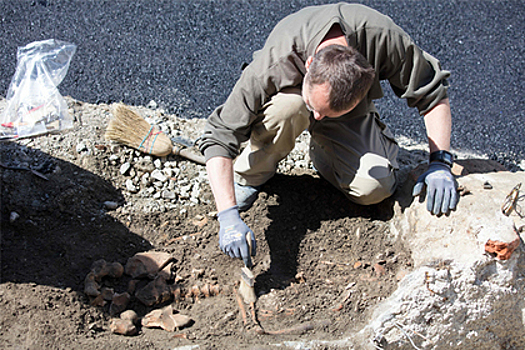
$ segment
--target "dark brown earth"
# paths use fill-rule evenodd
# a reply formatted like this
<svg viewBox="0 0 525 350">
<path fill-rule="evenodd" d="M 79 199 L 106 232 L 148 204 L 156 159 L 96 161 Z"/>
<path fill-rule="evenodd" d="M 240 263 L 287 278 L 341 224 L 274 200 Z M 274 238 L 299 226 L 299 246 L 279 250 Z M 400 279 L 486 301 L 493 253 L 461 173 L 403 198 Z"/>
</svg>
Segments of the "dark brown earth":
<svg viewBox="0 0 525 350">
<path fill-rule="evenodd" d="M 176 211 L 148 214 L 138 210 L 106 210 L 102 205 L 105 201 L 128 202 L 120 186 L 123 180 L 118 168 L 109 163 L 110 150 L 104 147 L 92 155 L 79 157 L 74 148 L 65 149 L 61 157 L 56 150 L 37 149 L 14 142 L 2 142 L 2 162 L 5 166 L 23 158 L 48 181 L 29 171 L 0 168 L 1 182 L 1 229 L 0 348 L 8 349 L 171 349 L 185 345 L 201 345 L 201 349 L 249 348 L 268 348 L 285 340 L 338 339 L 346 338 L 364 325 L 373 306 L 393 293 L 400 277 L 411 268 L 410 255 L 400 242 L 391 239 L 387 221 L 392 215 L 392 201 L 369 207 L 354 205 L 329 184 L 310 170 L 277 175 L 265 185 L 254 206 L 242 216 L 257 236 L 257 255 L 254 260 L 257 320 L 267 333 L 281 331 L 286 334 L 260 335 L 246 308 L 247 322 L 245 326 L 233 288 L 238 282 L 242 262 L 222 254 L 218 247 L 218 223 L 213 214 L 215 207 L 209 203 L 186 208 L 186 215 Z M 109 329 L 109 305 L 97 308 L 84 293 L 84 280 L 94 262 L 100 259 L 124 265 L 135 253 L 153 250 L 166 252 L 176 259 L 172 271 L 183 291 L 195 285 L 219 285 L 223 292 L 217 296 L 184 298 L 179 301 L 171 300 L 148 308 L 133 297 L 129 306 L 142 316 L 153 309 L 172 303 L 175 309 L 193 319 L 191 326 L 171 332 L 140 327 L 137 335 L 128 337 L 111 333 Z M 126 292 L 130 278 L 126 275 L 118 280 L 107 278 L 102 283 L 118 292 Z M 203 167 L 178 159 L 189 168 L 202 171 Z M 101 139 L 105 126 L 101 125 L 93 139 Z M 212 199 L 207 185 L 202 196 Z M 62 136 L 50 136 L 59 146 Z M 13 212 L 20 214 L 15 221 L 11 216 Z"/>
</svg>

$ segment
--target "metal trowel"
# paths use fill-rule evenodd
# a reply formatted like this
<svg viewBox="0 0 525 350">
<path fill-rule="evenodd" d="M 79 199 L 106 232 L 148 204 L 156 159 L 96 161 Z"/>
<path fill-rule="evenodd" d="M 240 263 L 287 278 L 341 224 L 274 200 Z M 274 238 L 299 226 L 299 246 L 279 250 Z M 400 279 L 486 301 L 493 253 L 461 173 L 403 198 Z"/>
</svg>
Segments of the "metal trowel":
<svg viewBox="0 0 525 350">
<path fill-rule="evenodd" d="M 255 279 L 253 273 L 250 268 L 245 265 L 241 270 L 241 279 L 239 288 L 239 292 L 243 299 L 246 304 L 250 304 L 254 303 L 257 299 L 254 289 L 254 283 Z M 252 251 L 252 247 L 251 236 L 249 232 L 246 236 L 246 240 L 248 244 L 249 248 L 249 253 L 251 257 Z"/>
</svg>

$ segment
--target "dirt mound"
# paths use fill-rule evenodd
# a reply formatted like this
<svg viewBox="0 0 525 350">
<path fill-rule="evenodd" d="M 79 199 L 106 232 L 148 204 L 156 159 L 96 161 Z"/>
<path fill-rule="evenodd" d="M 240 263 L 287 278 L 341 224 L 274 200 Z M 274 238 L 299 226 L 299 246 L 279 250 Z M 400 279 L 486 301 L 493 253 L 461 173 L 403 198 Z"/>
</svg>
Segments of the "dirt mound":
<svg viewBox="0 0 525 350">
<path fill-rule="evenodd" d="M 219 228 L 208 183 L 200 183 L 197 199 L 183 196 L 179 190 L 175 199 L 160 198 L 143 188 L 139 191 L 129 191 L 125 184 L 130 176 L 121 172 L 121 164 L 128 162 L 132 167 L 145 159 L 141 153 L 105 142 L 103 134 L 111 114 L 109 106 L 85 104 L 69 100 L 70 108 L 76 119 L 75 129 L 59 135 L 47 135 L 32 139 L 2 143 L 1 271 L 0 302 L 4 310 L 0 319 L 0 343 L 3 348 L 136 348 L 163 349 L 196 343 L 206 348 L 228 348 L 233 343 L 246 346 L 275 344 L 284 340 L 331 339 L 343 338 L 362 326 L 372 306 L 393 293 L 399 278 L 411 267 L 410 254 L 390 236 L 387 221 L 392 215 L 392 204 L 389 200 L 375 206 L 364 207 L 353 204 L 311 169 L 297 166 L 288 159 L 277 176 L 265 184 L 254 206 L 243 215 L 245 222 L 254 230 L 257 240 L 257 255 L 254 260 L 255 288 L 258 298 L 255 315 L 261 327 L 272 335 L 259 335 L 246 307 L 246 325 L 234 291 L 239 280 L 241 261 L 233 260 L 219 251 L 217 233 Z M 138 335 L 130 337 L 113 334 L 109 329 L 111 316 L 109 303 L 93 307 L 93 299 L 84 294 L 84 280 L 94 262 L 100 259 L 125 265 L 129 258 L 139 252 L 153 250 L 169 253 L 174 259 L 170 284 L 178 284 L 185 292 L 195 286 L 218 285 L 222 292 L 218 295 L 191 295 L 146 306 L 133 295 L 127 309 L 133 309 L 142 317 L 151 310 L 172 304 L 173 308 L 192 319 L 191 325 L 173 332 L 152 328 L 139 327 Z M 191 179 L 202 177 L 204 167 L 171 155 L 159 161 L 173 163 L 173 189 L 182 188 Z M 198 134 L 203 121 L 190 121 L 144 109 L 143 113 L 170 120 L 181 133 L 193 138 Z M 130 276 L 117 279 L 105 278 L 103 284 L 117 293 L 128 291 Z M 159 203 L 158 210 L 149 210 L 152 201 Z"/>
</svg>

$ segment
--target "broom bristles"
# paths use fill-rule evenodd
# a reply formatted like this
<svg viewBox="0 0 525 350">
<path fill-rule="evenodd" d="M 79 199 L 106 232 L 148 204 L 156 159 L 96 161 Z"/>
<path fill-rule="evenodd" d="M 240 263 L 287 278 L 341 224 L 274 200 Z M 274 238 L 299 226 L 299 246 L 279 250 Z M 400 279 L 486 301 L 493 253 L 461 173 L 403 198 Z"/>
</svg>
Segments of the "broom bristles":
<svg viewBox="0 0 525 350">
<path fill-rule="evenodd" d="M 151 125 L 143 118 L 138 114 L 122 104 L 117 104 L 113 112 L 113 117 L 110 121 L 106 130 L 105 136 L 106 140 L 111 140 L 116 141 L 145 153 L 160 156 L 164 156 L 170 154 L 173 149 L 172 143 L 168 136 L 166 135 L 156 127 Z"/>
</svg>

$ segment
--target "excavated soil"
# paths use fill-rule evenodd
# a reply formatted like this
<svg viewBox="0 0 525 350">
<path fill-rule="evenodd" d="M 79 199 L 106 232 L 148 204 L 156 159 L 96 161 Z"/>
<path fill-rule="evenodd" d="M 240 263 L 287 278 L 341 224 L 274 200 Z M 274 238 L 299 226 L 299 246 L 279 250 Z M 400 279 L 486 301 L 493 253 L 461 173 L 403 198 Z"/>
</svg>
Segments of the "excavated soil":
<svg viewBox="0 0 525 350">
<path fill-rule="evenodd" d="M 342 339 L 357 331 L 367 322 L 372 307 L 393 293 L 399 280 L 411 267 L 410 253 L 389 234 L 388 221 L 393 213 L 391 200 L 368 208 L 353 204 L 311 169 L 293 167 L 288 171 L 279 173 L 264 186 L 254 206 L 242 216 L 255 233 L 257 240 L 257 254 L 254 259 L 255 289 L 258 296 L 254 311 L 259 325 L 255 325 L 245 304 L 245 322 L 236 295 L 242 262 L 223 255 L 218 246 L 218 226 L 210 188 L 207 182 L 201 186 L 200 201 L 176 209 L 145 212 L 140 202 L 151 199 L 126 191 L 124 176 L 110 158 L 114 153 L 137 158 L 141 156 L 125 147 L 116 147 L 102 138 L 110 115 L 108 106 L 68 101 L 75 118 L 75 128 L 57 135 L 46 135 L 24 140 L 1 142 L 1 227 L 0 348 L 7 349 L 170 349 L 197 344 L 203 349 L 250 348 L 270 348 L 289 340 Z M 128 309 L 133 309 L 141 316 L 154 309 L 172 304 L 175 309 L 193 319 L 190 325 L 172 332 L 157 328 L 138 327 L 138 335 L 130 336 L 113 334 L 109 329 L 110 318 L 109 304 L 93 307 L 92 299 L 84 294 L 84 280 L 94 262 L 101 259 L 124 264 L 135 254 L 147 251 L 168 252 L 175 259 L 169 284 L 177 283 L 186 296 L 147 307 L 132 296 Z M 179 177 L 189 179 L 204 171 L 204 167 L 174 156 L 159 160 L 177 162 Z M 130 277 L 125 275 L 119 279 L 105 278 L 102 283 L 120 293 L 128 290 Z M 213 296 L 189 295 L 192 286 L 218 285 L 222 293 Z M 198 121 L 185 121 L 181 124 L 191 129 L 181 131 L 195 138 L 202 124 Z M 79 153 L 79 143 L 87 141 L 93 151 Z M 20 164 L 28 166 L 39 173 L 11 168 Z M 103 205 L 108 201 L 118 203 L 118 209 L 109 209 Z"/>
</svg>

